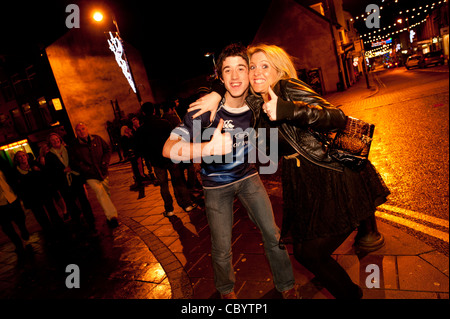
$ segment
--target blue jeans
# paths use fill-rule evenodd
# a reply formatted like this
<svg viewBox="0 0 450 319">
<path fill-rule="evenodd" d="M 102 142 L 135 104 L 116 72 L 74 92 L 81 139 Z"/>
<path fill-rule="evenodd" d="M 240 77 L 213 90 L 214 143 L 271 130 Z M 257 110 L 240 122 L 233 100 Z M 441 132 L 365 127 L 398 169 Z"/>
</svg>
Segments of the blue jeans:
<svg viewBox="0 0 450 319">
<path fill-rule="evenodd" d="M 280 231 L 275 222 L 270 200 L 259 176 L 255 175 L 232 184 L 223 187 L 211 189 L 205 188 L 204 192 L 207 217 L 211 233 L 212 251 L 212 259 L 216 289 L 223 295 L 233 291 L 235 280 L 232 258 L 231 246 L 233 219 L 233 203 L 236 196 L 247 210 L 249 217 L 261 231 L 266 255 L 272 272 L 275 288 L 281 292 L 291 289 L 295 282 L 291 262 L 287 251 L 279 248 Z"/>
</svg>

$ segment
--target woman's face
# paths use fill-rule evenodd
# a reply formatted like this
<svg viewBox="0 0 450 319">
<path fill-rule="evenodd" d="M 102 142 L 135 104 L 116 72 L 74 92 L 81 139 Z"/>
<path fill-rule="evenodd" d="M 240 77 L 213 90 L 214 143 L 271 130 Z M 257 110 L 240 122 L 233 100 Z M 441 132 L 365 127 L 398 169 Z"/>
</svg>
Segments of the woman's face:
<svg viewBox="0 0 450 319">
<path fill-rule="evenodd" d="M 250 83 L 253 89 L 257 93 L 264 94 L 268 94 L 268 90 L 270 85 L 274 84 L 277 79 L 278 75 L 277 71 L 269 62 L 269 60 L 266 55 L 262 52 L 257 52 L 252 55 L 250 61 L 250 69 L 249 73 Z"/>
<path fill-rule="evenodd" d="M 53 136 L 50 136 L 49 141 L 52 147 L 57 149 L 61 147 L 61 141 L 59 137 L 55 135 L 51 135 Z"/>
</svg>

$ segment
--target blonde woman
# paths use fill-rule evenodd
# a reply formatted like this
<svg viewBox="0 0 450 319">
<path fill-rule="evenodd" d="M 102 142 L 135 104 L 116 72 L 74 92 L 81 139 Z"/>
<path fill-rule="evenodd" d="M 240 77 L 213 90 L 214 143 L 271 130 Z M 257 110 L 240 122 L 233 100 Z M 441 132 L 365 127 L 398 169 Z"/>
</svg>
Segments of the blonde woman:
<svg viewBox="0 0 450 319">
<path fill-rule="evenodd" d="M 298 79 L 294 65 L 289 55 L 281 47 L 265 44 L 248 47 L 250 62 L 249 76 L 254 98 L 259 99 L 259 108 L 255 112 L 259 127 L 277 127 L 279 134 L 278 152 L 282 157 L 283 213 L 282 235 L 281 242 L 287 244 L 293 244 L 295 258 L 312 272 L 325 288 L 337 298 L 352 299 L 362 298 L 362 289 L 353 283 L 346 272 L 331 255 L 356 228 L 364 224 L 372 227 L 359 235 L 357 239 L 362 246 L 367 240 L 370 249 L 379 249 L 384 243 L 384 239 L 377 230 L 374 221 L 374 213 L 377 206 L 385 202 L 390 192 L 375 169 L 369 161 L 361 172 L 349 170 L 329 157 L 318 136 L 345 127 L 347 116 L 322 98 L 307 85 Z M 199 101 L 193 108 L 199 108 L 203 102 Z"/>
</svg>

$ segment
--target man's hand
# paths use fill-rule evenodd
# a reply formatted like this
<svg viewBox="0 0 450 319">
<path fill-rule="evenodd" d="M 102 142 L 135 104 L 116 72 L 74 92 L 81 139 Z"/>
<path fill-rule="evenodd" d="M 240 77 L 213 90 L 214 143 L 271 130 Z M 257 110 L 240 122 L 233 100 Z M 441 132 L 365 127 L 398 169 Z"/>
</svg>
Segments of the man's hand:
<svg viewBox="0 0 450 319">
<path fill-rule="evenodd" d="M 203 149 L 202 154 L 204 155 L 202 156 L 223 155 L 227 154 L 232 151 L 233 143 L 231 136 L 229 132 L 223 133 L 221 132 L 223 128 L 224 123 L 223 119 L 220 119 L 219 123 L 213 134 L 212 138 Z"/>
</svg>

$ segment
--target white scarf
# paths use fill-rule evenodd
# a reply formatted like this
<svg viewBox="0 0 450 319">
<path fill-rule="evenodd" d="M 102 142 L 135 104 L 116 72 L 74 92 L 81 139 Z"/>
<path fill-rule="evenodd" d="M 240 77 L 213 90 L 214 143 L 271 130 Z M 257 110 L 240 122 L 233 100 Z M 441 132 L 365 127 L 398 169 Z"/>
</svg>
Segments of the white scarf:
<svg viewBox="0 0 450 319">
<path fill-rule="evenodd" d="M 69 159 L 68 152 L 64 145 L 61 145 L 60 149 L 58 150 L 52 147 L 50 150 L 50 152 L 54 153 L 64 166 L 66 169 L 69 165 Z M 66 176 L 69 187 L 70 186 L 72 182 L 72 174 L 77 175 L 81 175 L 77 172 L 72 170 L 70 172 L 66 172 Z"/>
<path fill-rule="evenodd" d="M 69 159 L 67 149 L 66 150 L 65 146 L 61 145 L 60 149 L 58 150 L 52 147 L 50 150 L 50 152 L 54 153 L 64 166 L 65 168 L 69 166 Z"/>
</svg>

